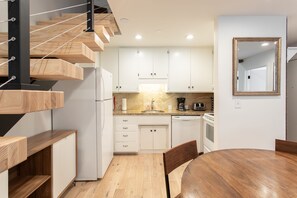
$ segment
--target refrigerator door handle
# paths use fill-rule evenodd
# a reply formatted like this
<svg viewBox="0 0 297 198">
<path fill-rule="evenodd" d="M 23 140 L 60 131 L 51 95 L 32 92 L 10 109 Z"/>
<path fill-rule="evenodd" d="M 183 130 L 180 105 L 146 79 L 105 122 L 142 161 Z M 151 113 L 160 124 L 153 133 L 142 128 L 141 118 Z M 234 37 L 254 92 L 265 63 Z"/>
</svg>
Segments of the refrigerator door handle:
<svg viewBox="0 0 297 198">
<path fill-rule="evenodd" d="M 103 131 L 105 127 L 105 103 L 104 102 L 102 103 L 103 107 L 103 120 L 102 118 L 103 122 L 101 130 L 101 136 L 103 136 Z"/>
<path fill-rule="evenodd" d="M 103 93 L 102 94 L 102 100 L 105 100 L 105 84 L 104 79 L 102 75 L 102 71 L 100 75 L 100 76 L 102 84 Z"/>
</svg>

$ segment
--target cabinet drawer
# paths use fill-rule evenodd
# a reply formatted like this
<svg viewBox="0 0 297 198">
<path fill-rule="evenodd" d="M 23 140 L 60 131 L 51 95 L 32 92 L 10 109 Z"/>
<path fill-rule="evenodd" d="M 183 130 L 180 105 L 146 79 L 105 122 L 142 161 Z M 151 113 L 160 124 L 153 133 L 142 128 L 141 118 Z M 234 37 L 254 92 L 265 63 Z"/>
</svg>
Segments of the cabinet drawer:
<svg viewBox="0 0 297 198">
<path fill-rule="evenodd" d="M 137 117 L 133 116 L 116 116 L 115 118 L 115 122 L 117 125 L 120 124 L 137 124 Z"/>
<path fill-rule="evenodd" d="M 119 133 L 115 133 L 115 141 L 118 142 L 126 142 L 133 141 L 137 141 L 137 133 L 133 132 L 121 132 Z"/>
<path fill-rule="evenodd" d="M 138 131 L 138 125 L 132 124 L 117 124 L 116 127 L 116 131 L 121 132 L 134 132 Z"/>
<path fill-rule="evenodd" d="M 138 147 L 137 142 L 119 142 L 115 143 L 115 152 L 138 152 Z"/>
</svg>

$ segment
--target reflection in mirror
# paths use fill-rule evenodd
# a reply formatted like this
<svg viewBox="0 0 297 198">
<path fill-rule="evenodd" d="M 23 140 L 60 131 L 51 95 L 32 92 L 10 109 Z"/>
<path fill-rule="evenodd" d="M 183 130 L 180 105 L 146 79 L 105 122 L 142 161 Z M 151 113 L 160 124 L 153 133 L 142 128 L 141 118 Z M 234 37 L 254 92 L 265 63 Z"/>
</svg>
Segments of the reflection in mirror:
<svg viewBox="0 0 297 198">
<path fill-rule="evenodd" d="M 234 38 L 233 43 L 233 53 L 234 57 L 233 64 L 233 95 L 279 95 L 279 78 L 278 80 L 279 72 L 279 64 L 280 42 L 279 38 Z"/>
</svg>

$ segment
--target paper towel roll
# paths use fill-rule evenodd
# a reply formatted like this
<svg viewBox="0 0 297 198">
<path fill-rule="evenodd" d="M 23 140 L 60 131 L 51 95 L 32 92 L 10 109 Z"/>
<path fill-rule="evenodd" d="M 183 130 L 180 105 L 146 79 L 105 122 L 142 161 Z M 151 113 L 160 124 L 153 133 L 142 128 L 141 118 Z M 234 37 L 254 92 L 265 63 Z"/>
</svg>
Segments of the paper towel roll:
<svg viewBox="0 0 297 198">
<path fill-rule="evenodd" d="M 127 99 L 126 98 L 122 98 L 122 111 L 126 111 L 127 109 Z"/>
</svg>

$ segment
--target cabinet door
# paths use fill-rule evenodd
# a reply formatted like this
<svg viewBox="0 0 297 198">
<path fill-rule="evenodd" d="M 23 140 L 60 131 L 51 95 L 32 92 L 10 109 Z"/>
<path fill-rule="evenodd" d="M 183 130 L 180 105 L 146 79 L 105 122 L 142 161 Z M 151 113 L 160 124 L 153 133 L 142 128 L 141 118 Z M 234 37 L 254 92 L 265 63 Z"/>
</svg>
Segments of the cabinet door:
<svg viewBox="0 0 297 198">
<path fill-rule="evenodd" d="M 154 78 L 160 79 L 164 78 L 168 78 L 168 74 L 169 58 L 169 52 L 168 48 L 155 48 L 154 51 L 154 59 L 153 74 Z"/>
<path fill-rule="evenodd" d="M 105 48 L 103 52 L 100 53 L 100 66 L 112 73 L 113 77 L 112 86 L 112 90 L 113 92 L 117 92 L 118 91 L 119 81 L 119 55 L 118 48 Z"/>
<path fill-rule="evenodd" d="M 212 92 L 213 82 L 213 60 L 212 49 L 210 48 L 192 48 L 191 51 L 191 86 L 192 92 Z"/>
<path fill-rule="evenodd" d="M 158 150 L 162 149 L 166 149 L 167 147 L 167 127 L 165 126 L 158 126 L 153 129 L 154 133 L 153 131 L 154 136 L 153 138 L 154 146 L 153 144 L 154 149 Z"/>
<path fill-rule="evenodd" d="M 154 138 L 154 133 L 152 127 L 148 126 L 142 126 L 140 129 L 140 146 L 141 150 L 150 150 L 154 149 L 154 142 L 153 144 L 154 139 L 153 136 Z"/>
<path fill-rule="evenodd" d="M 176 48 L 174 49 L 170 49 L 169 60 L 169 71 L 168 90 L 170 92 L 190 92 L 190 49 L 182 48 Z"/>
<path fill-rule="evenodd" d="M 72 134 L 52 145 L 52 155 L 53 175 L 52 179 L 53 183 L 53 197 L 58 197 L 72 181 L 76 176 L 76 140 L 75 135 L 77 134 Z"/>
<path fill-rule="evenodd" d="M 119 92 L 138 92 L 138 58 L 137 49 L 135 48 L 120 48 L 119 51 Z"/>
<path fill-rule="evenodd" d="M 139 77 L 140 79 L 144 79 L 153 78 L 154 77 L 153 68 L 153 49 L 151 48 L 141 48 L 138 50 L 139 68 Z"/>
<path fill-rule="evenodd" d="M 8 170 L 5 171 L 1 173 L 0 174 L 0 188 L 1 198 L 8 198 L 8 179 L 9 181 L 8 174 Z"/>
</svg>

